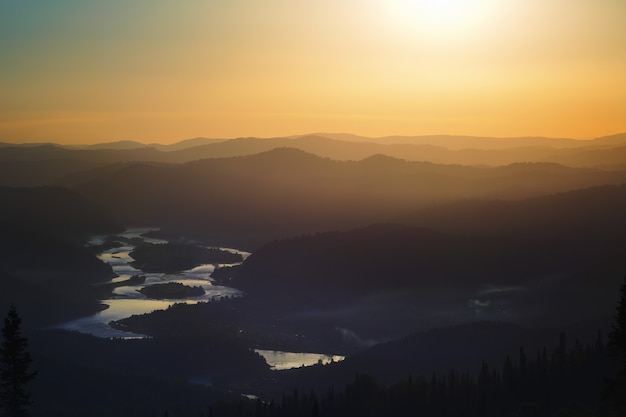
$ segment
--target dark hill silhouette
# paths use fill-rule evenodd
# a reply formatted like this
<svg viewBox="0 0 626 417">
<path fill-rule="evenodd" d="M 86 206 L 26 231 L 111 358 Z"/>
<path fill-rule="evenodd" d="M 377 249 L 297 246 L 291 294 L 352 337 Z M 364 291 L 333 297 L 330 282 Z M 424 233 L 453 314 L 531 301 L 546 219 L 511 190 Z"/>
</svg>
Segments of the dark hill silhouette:
<svg viewBox="0 0 626 417">
<path fill-rule="evenodd" d="M 24 186 L 50 185 L 67 175 L 113 163 L 139 161 L 173 163 L 183 163 L 200 159 L 244 156 L 284 147 L 296 148 L 323 157 L 339 160 L 360 160 L 376 154 L 380 154 L 413 161 L 427 161 L 442 164 L 480 165 L 499 166 L 519 162 L 552 162 L 577 167 L 599 167 L 603 169 L 625 169 L 626 151 L 626 133 L 586 141 L 567 139 L 535 138 L 488 138 L 441 136 L 370 138 L 339 134 L 315 134 L 298 136 L 261 139 L 257 138 L 217 139 L 195 138 L 170 145 L 146 144 L 130 141 L 124 141 L 84 146 L 63 147 L 55 144 L 30 144 L 26 145 L 3 144 L 0 148 L 0 185 Z"/>
<path fill-rule="evenodd" d="M 598 146 L 568 150 L 567 152 L 557 153 L 543 157 L 546 160 L 551 161 L 570 166 L 590 166 L 623 169 L 625 165 L 626 157 L 626 146 L 622 145 L 618 146 L 599 144 Z"/>
<path fill-rule="evenodd" d="M 27 161 L 47 159 L 56 159 L 63 158 L 72 153 L 71 150 L 64 148 L 59 145 L 50 144 L 18 145 L 12 144 L 1 148 L 0 153 L 0 161 Z"/>
<path fill-rule="evenodd" d="M 230 238 L 245 235 L 261 241 L 301 233 L 354 227 L 391 218 L 437 202 L 467 198 L 498 198 L 517 199 L 602 184 L 618 184 L 626 181 L 626 172 L 615 172 L 565 167 L 553 164 L 524 164 L 495 168 L 453 166 L 400 160 L 385 156 L 375 156 L 359 161 L 338 161 L 320 157 L 294 149 L 281 148 L 249 156 L 200 160 L 181 165 L 162 165 L 150 163 L 123 164 L 70 178 L 78 192 L 101 205 L 121 223 L 169 226 L 187 231 L 208 232 Z"/>
<path fill-rule="evenodd" d="M 95 166 L 91 162 L 78 159 L 69 159 L 61 158 L 59 159 L 52 159 L 21 161 L 17 161 L 9 160 L 0 162 L 0 186 L 24 187 L 54 185 L 55 181 L 66 176 L 90 170 Z"/>
<path fill-rule="evenodd" d="M 356 353 L 337 366 L 346 377 L 354 376 L 355 371 L 376 375 L 384 380 L 391 381 L 406 377 L 407 368 L 414 374 L 430 375 L 434 372 L 443 373 L 454 367 L 457 371 L 468 371 L 473 374 L 478 374 L 481 362 L 504 363 L 507 356 L 511 356 L 515 361 L 519 356 L 521 346 L 529 357 L 534 358 L 543 347 L 555 345 L 561 332 L 567 332 L 570 346 L 576 342 L 591 343 L 598 339 L 598 331 L 606 333 L 609 327 L 606 323 L 597 323 L 564 327 L 559 330 L 547 327 L 532 328 L 504 322 L 475 321 L 458 325 L 430 329 L 426 331 L 413 333 L 399 339 L 379 344 L 363 351 Z"/>
<path fill-rule="evenodd" d="M 218 158 L 250 155 L 268 151 L 277 148 L 288 147 L 292 140 L 284 138 L 263 139 L 255 138 L 237 138 L 230 140 L 207 144 L 178 151 L 174 151 L 170 153 L 173 162 L 184 162 L 207 158 Z"/>
<path fill-rule="evenodd" d="M 111 142 L 105 143 L 101 143 L 90 145 L 71 147 L 73 148 L 91 150 L 105 149 L 110 150 L 131 150 L 141 148 L 145 148 L 151 146 L 139 142 L 128 140 L 122 141 Z"/>
<path fill-rule="evenodd" d="M 150 146 L 154 147 L 159 150 L 164 151 L 173 151 L 196 147 L 203 145 L 225 141 L 227 139 L 220 139 L 200 137 L 195 137 L 197 138 L 192 138 L 183 140 L 175 143 L 165 145 L 161 144 L 150 144 Z"/>
<path fill-rule="evenodd" d="M 159 151 L 149 146 L 139 144 L 131 146 L 110 144 L 92 145 L 90 149 L 67 147 L 54 144 L 28 145 L 13 145 L 0 148 L 0 161 L 34 161 L 57 160 L 79 160 L 89 162 L 93 164 L 106 164 L 118 162 L 137 161 L 163 161 L 166 157 L 167 153 Z"/>
<path fill-rule="evenodd" d="M 20 234 L 25 231 L 34 231 L 82 242 L 89 234 L 100 233 L 118 228 L 96 205 L 68 189 L 56 187 L 17 188 L 11 187 L 0 187 L 0 221 L 4 235 Z"/>
<path fill-rule="evenodd" d="M 281 288 L 288 293 L 305 293 L 311 290 L 328 292 L 334 294 L 343 292 L 358 295 L 381 291 L 420 290 L 452 285 L 461 288 L 473 287 L 478 283 L 471 277 L 479 277 L 482 281 L 500 285 L 518 284 L 522 277 L 532 276 L 533 269 L 542 269 L 557 261 L 540 249 L 535 252 L 534 245 L 507 239 L 465 237 L 445 234 L 426 229 L 413 228 L 395 224 L 379 224 L 344 232 L 329 232 L 277 241 L 267 245 L 250 256 L 240 269 L 234 282 L 245 290 L 256 293 L 275 290 Z M 516 265 L 516 269 L 505 272 L 512 265 Z M 532 261 L 526 260 L 532 254 Z M 558 262 L 551 267 L 562 265 Z"/>
<path fill-rule="evenodd" d="M 261 139 L 255 138 L 241 138 L 214 142 L 169 153 L 160 161 L 177 162 L 187 162 L 195 159 L 249 155 L 283 147 L 296 148 L 319 156 L 342 160 L 359 160 L 375 154 L 384 154 L 398 158 L 416 161 L 428 161 L 447 164 L 482 165 L 504 165 L 516 162 L 568 162 L 573 166 L 599 166 L 610 165 L 623 166 L 622 149 L 609 156 L 609 160 L 602 160 L 599 154 L 592 152 L 592 145 L 600 146 L 608 149 L 623 147 L 626 141 L 617 140 L 597 141 L 585 141 L 565 140 L 570 146 L 566 148 L 557 146 L 559 141 L 546 138 L 533 138 L 503 139 L 487 138 L 480 140 L 471 137 L 457 138 L 453 141 L 448 137 L 426 137 L 418 140 L 371 142 L 364 138 L 360 141 L 349 141 L 326 137 L 322 135 L 306 135 L 298 137 Z M 491 146 L 503 142 L 508 146 Z"/>
<path fill-rule="evenodd" d="M 329 379 L 339 386 L 347 383 L 357 374 L 373 375 L 382 382 L 389 383 L 406 378 L 408 375 L 430 377 L 434 372 L 446 374 L 452 368 L 459 372 L 468 372 L 473 375 L 478 374 L 481 364 L 485 361 L 498 364 L 503 363 L 508 355 L 516 359 L 522 346 L 530 357 L 535 357 L 537 351 L 554 344 L 558 332 L 553 329 L 532 329 L 511 323 L 475 321 L 470 323 L 429 329 L 376 345 L 350 355 L 345 360 L 330 367 L 293 370 L 280 376 L 283 386 L 295 385 L 325 388 Z"/>
<path fill-rule="evenodd" d="M 30 324 L 51 324 L 58 320 L 98 311 L 97 294 L 93 293 L 92 283 L 110 279 L 112 271 L 83 246 L 90 234 L 111 232 L 119 227 L 105 216 L 95 205 L 69 190 L 56 187 L 26 188 L 10 188 L 0 187 L 0 278 L 0 308 L 5 311 L 11 302 L 19 306 Z"/>
<path fill-rule="evenodd" d="M 602 380 L 614 373 L 615 364 L 608 356 L 605 342 L 596 334 L 594 339 L 581 340 L 570 333 L 553 332 L 552 337 L 536 350 L 526 338 L 533 338 L 535 332 L 499 323 L 475 323 L 470 325 L 438 329 L 377 349 L 382 355 L 378 357 L 368 352 L 355 355 L 340 363 L 324 367 L 301 368 L 281 373 L 278 377 L 278 384 L 282 387 L 282 412 L 272 413 L 277 407 L 266 407 L 267 415 L 284 415 L 284 410 L 302 410 L 305 403 L 317 415 L 317 402 L 324 415 L 419 415 L 430 416 L 453 415 L 603 415 L 608 406 L 602 396 Z M 448 368 L 444 365 L 435 372 L 424 371 L 436 367 L 442 357 L 451 358 Z M 474 363 L 469 373 L 466 366 L 450 366 L 458 363 L 462 357 Z M 505 346 L 511 349 L 504 358 L 492 354 Z M 309 394 L 298 395 L 294 388 L 314 387 Z M 268 393 L 276 398 L 281 392 L 280 388 L 274 393 Z M 290 389 L 294 392 L 291 397 L 284 393 Z M 345 392 L 336 390 L 345 384 Z M 238 410 L 233 403 L 232 416 Z M 271 387 L 265 384 L 260 389 L 267 390 Z M 329 387 L 329 378 L 335 385 Z M 483 354 L 494 355 L 487 359 Z"/>
<path fill-rule="evenodd" d="M 626 145 L 626 133 L 619 133 L 610 135 L 597 138 L 593 140 L 592 146 L 622 146 Z"/>
<path fill-rule="evenodd" d="M 0 148 L 0 186 L 32 186 L 57 185 L 61 179 L 69 175 L 81 175 L 85 171 L 121 162 L 142 161 L 162 161 L 166 154 L 149 147 L 126 149 L 93 149 L 89 150 L 64 148 L 57 145 L 46 144 L 33 146 L 9 146 Z"/>
<path fill-rule="evenodd" d="M 438 135 L 404 136 L 397 135 L 374 138 L 342 133 L 317 133 L 316 135 L 343 141 L 395 144 L 416 144 L 441 146 L 452 150 L 469 149 L 481 149 L 488 150 L 530 147 L 575 148 L 586 146 L 594 146 L 602 144 L 621 145 L 626 145 L 626 133 L 620 133 L 588 140 L 579 140 L 568 138 L 530 137 L 483 137 L 460 135 Z"/>
<path fill-rule="evenodd" d="M 428 227 L 448 232 L 476 236 L 513 236 L 533 242 L 556 258 L 560 257 L 565 268 L 577 265 L 575 274 L 561 276 L 557 281 L 563 284 L 536 296 L 537 303 L 547 304 L 559 299 L 563 304 L 552 312 L 549 319 L 556 322 L 575 318 L 582 320 L 603 315 L 610 316 L 610 306 L 614 305 L 616 291 L 626 266 L 626 216 L 626 185 L 597 187 L 514 202 L 506 201 L 482 201 L 478 200 L 462 201 L 421 210 L 403 219 L 406 223 L 421 227 Z"/>
<path fill-rule="evenodd" d="M 397 331 L 434 322 L 443 324 L 484 317 L 546 325 L 610 317 L 626 263 L 624 256 L 626 249 L 626 186 L 605 186 L 520 201 L 468 201 L 422 210 L 408 220 L 422 229 L 395 225 L 382 225 L 343 232 L 331 232 L 277 241 L 253 253 L 239 270 L 234 282 L 253 295 L 257 308 L 273 311 L 278 320 L 292 320 L 300 326 L 324 327 L 328 330 L 337 326 L 372 333 L 361 335 L 361 339 L 380 337 L 384 329 Z"/>
<path fill-rule="evenodd" d="M 448 135 L 444 134 L 434 135 L 406 136 L 408 135 L 395 135 L 373 138 L 349 134 L 338 133 L 320 133 L 319 135 L 334 139 L 356 142 L 367 142 L 391 144 L 431 145 L 444 147 L 452 150 L 471 149 L 503 149 L 533 146 L 564 147 L 574 147 L 579 146 L 582 141 L 568 138 L 526 137 L 508 137 L 504 138 L 461 135 Z"/>
<path fill-rule="evenodd" d="M 408 368 L 419 374 L 428 375 L 435 371 L 444 372 L 449 368 L 464 369 L 469 365 L 477 368 L 481 362 L 488 359 L 500 362 L 504 360 L 506 355 L 516 351 L 523 345 L 533 353 L 542 346 L 532 340 L 529 329 L 519 325 L 501 322 L 483 322 L 477 321 L 448 327 L 431 329 L 406 336 L 400 339 L 380 344 L 350 357 L 343 366 L 354 369 L 363 369 L 363 372 L 395 379 L 401 378 Z"/>
<path fill-rule="evenodd" d="M 622 241 L 626 235 L 626 217 L 622 215 L 626 210 L 626 184 L 616 186 L 600 186 L 533 198 L 522 201 L 486 200 L 473 199 L 435 206 L 418 210 L 411 215 L 397 220 L 418 226 L 455 233 L 490 235 L 506 235 L 525 236 L 536 240 L 549 241 L 578 240 L 581 244 L 590 241 L 607 244 L 616 240 Z"/>
<path fill-rule="evenodd" d="M 138 340 L 104 339 L 82 334 L 57 330 L 44 330 L 34 334 L 30 341 L 36 368 L 39 373 L 32 385 L 33 395 L 33 414 L 56 415 L 62 410 L 63 415 L 78 416 L 123 416 L 130 410 L 144 410 L 147 415 L 158 409 L 161 416 L 161 410 L 169 410 L 169 415 L 192 415 L 206 407 L 206 403 L 213 403 L 227 399 L 238 400 L 242 395 L 235 391 L 229 392 L 223 388 L 231 380 L 243 380 L 245 375 L 268 373 L 261 358 L 224 331 L 215 331 L 209 336 L 187 336 L 175 338 L 158 338 Z M 204 383 L 192 383 L 191 379 L 205 377 Z M 214 331 L 216 327 L 211 323 L 211 327 Z"/>
</svg>

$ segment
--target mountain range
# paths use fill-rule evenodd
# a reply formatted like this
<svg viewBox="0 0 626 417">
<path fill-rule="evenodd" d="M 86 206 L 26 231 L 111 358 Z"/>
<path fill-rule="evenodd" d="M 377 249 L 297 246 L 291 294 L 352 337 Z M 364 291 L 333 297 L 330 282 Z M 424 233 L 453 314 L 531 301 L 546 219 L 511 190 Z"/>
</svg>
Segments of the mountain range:
<svg viewBox="0 0 626 417">
<path fill-rule="evenodd" d="M 202 159 L 249 155 L 284 147 L 298 149 L 323 157 L 339 160 L 361 160 L 377 154 L 413 161 L 426 161 L 441 164 L 453 164 L 499 166 L 522 162 L 536 162 L 555 163 L 575 167 L 592 167 L 613 170 L 624 170 L 626 163 L 626 134 L 620 134 L 589 140 L 538 138 L 487 138 L 444 136 L 370 138 L 337 134 L 317 134 L 282 138 L 191 139 L 170 145 L 146 144 L 129 141 L 83 146 L 61 146 L 54 144 L 37 144 L 19 145 L 4 143 L 0 145 L 0 185 L 32 186 L 54 184 L 66 175 L 114 163 L 135 161 L 152 162 L 181 163 Z"/>
</svg>

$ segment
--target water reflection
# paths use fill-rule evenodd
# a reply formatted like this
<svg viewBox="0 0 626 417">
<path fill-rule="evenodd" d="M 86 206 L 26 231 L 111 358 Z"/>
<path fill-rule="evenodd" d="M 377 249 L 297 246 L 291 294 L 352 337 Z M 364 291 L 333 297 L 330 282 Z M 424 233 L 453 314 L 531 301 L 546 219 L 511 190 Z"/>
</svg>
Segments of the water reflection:
<svg viewBox="0 0 626 417">
<path fill-rule="evenodd" d="M 195 304 L 199 302 L 206 302 L 225 297 L 237 297 L 243 294 L 235 288 L 213 285 L 210 275 L 215 269 L 215 265 L 207 264 L 197 266 L 189 270 L 174 274 L 152 273 L 144 273 L 130 264 L 135 260 L 129 255 L 136 246 L 125 243 L 130 239 L 156 244 L 166 244 L 167 240 L 144 237 L 144 233 L 159 229 L 146 228 L 142 229 L 132 229 L 116 236 L 94 236 L 89 240 L 88 245 L 102 245 L 109 239 L 119 238 L 124 241 L 124 246 L 108 249 L 98 254 L 98 258 L 111 266 L 113 271 L 117 276 L 107 283 L 119 283 L 127 280 L 136 275 L 141 275 L 146 277 L 145 281 L 140 284 L 115 287 L 112 298 L 100 301 L 108 308 L 94 315 L 65 323 L 57 327 L 90 334 L 100 337 L 130 338 L 145 337 L 145 336 L 113 329 L 107 323 L 136 315 L 143 314 L 165 309 L 176 303 Z M 179 299 L 156 300 L 147 298 L 138 291 L 148 285 L 175 282 L 190 286 L 201 286 L 206 293 L 201 296 Z M 251 254 L 230 248 L 219 248 L 240 254 L 245 258 Z"/>
<path fill-rule="evenodd" d="M 211 276 L 217 265 L 203 264 L 177 274 L 145 273 L 131 265 L 134 260 L 129 254 L 136 248 L 129 241 L 141 241 L 154 244 L 167 244 L 166 240 L 145 237 L 145 233 L 159 229 L 145 228 L 143 229 L 132 229 L 116 236 L 94 236 L 89 240 L 88 245 L 95 246 L 103 245 L 108 241 L 118 238 L 122 246 L 105 250 L 97 255 L 100 260 L 110 265 L 113 271 L 117 276 L 107 283 L 119 283 L 127 280 L 136 275 L 146 276 L 142 284 L 118 286 L 113 290 L 112 298 L 100 301 L 108 308 L 94 315 L 62 324 L 57 327 L 107 338 L 143 338 L 147 336 L 114 329 L 108 323 L 128 317 L 166 309 L 176 303 L 193 304 L 210 301 L 224 297 L 237 297 L 243 294 L 235 288 L 214 285 Z M 254 350 L 264 358 L 272 370 L 283 370 L 319 364 L 327 364 L 344 360 L 344 356 L 313 353 L 302 353 L 267 350 Z M 174 282 L 190 286 L 201 286 L 206 293 L 201 296 L 182 299 L 172 299 L 158 300 L 146 298 L 139 290 L 149 285 Z M 231 248 L 218 248 L 239 254 L 246 260 L 250 253 Z M 210 377 L 204 376 L 192 380 L 196 383 L 211 384 Z M 236 264 L 221 264 L 218 266 L 231 266 Z"/>
<path fill-rule="evenodd" d="M 255 352 L 262 356 L 268 364 L 272 370 L 283 370 L 311 366 L 318 364 L 328 364 L 341 361 L 345 359 L 345 356 L 313 353 L 286 352 L 270 350 L 264 350 L 256 349 Z"/>
</svg>

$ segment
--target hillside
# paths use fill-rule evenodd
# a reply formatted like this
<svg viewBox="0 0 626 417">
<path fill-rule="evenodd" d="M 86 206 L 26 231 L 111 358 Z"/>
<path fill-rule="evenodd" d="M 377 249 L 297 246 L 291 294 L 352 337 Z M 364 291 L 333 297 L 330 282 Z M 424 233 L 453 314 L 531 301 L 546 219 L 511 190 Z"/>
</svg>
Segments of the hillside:
<svg viewBox="0 0 626 417">
<path fill-rule="evenodd" d="M 328 232 L 275 241 L 254 252 L 237 271 L 233 284 L 247 291 L 251 302 L 250 319 L 254 320 L 254 311 L 262 310 L 270 313 L 275 321 L 301 329 L 309 329 L 311 335 L 351 349 L 369 340 L 379 340 L 434 325 L 445 325 L 479 319 L 511 321 L 536 326 L 558 326 L 592 320 L 609 320 L 616 302 L 616 294 L 626 269 L 626 221 L 623 215 L 626 209 L 626 188 L 622 187 L 601 187 L 515 202 L 479 201 L 424 210 L 411 219 L 423 227 L 383 224 L 341 232 Z M 342 341 L 337 328 L 344 329 L 353 336 Z"/>
<path fill-rule="evenodd" d="M 58 320 L 96 311 L 100 308 L 96 302 L 98 295 L 92 291 L 92 283 L 110 279 L 112 271 L 83 246 L 89 235 L 113 231 L 119 227 L 90 202 L 66 189 L 51 187 L 37 188 L 0 188 L 0 227 L 2 231 L 0 238 L 0 308 L 5 311 L 10 303 L 18 304 L 31 324 L 51 324 Z"/>
<path fill-rule="evenodd" d="M 73 180 L 74 190 L 103 207 L 118 221 L 125 224 L 157 225 L 225 237 L 235 241 L 239 235 L 262 243 L 272 239 L 296 234 L 354 227 L 395 218 L 400 214 L 445 201 L 476 198 L 490 198 L 518 199 L 604 184 L 621 184 L 626 182 L 626 171 L 606 171 L 568 167 L 552 164 L 519 164 L 496 168 L 439 165 L 425 162 L 412 162 L 379 155 L 358 161 L 339 161 L 322 158 L 294 149 L 282 148 L 250 156 L 201 160 L 180 165 L 176 164 L 163 165 L 144 163 L 121 164 L 111 169 L 81 176 L 85 181 Z"/>
<path fill-rule="evenodd" d="M 518 201 L 468 199 L 417 210 L 396 220 L 411 225 L 456 233 L 490 235 L 507 235 L 524 236 L 545 242 L 554 241 L 576 241 L 591 246 L 590 242 L 606 245 L 615 240 L 622 240 L 626 233 L 626 217 L 622 215 L 626 210 L 626 185 L 592 187 L 549 195 Z"/>
<path fill-rule="evenodd" d="M 150 144 L 128 141 L 65 147 L 53 144 L 18 145 L 14 144 L 0 144 L 0 185 L 27 186 L 56 184 L 67 176 L 109 164 L 137 161 L 171 163 L 183 163 L 201 159 L 245 156 L 285 147 L 297 149 L 336 160 L 361 160 L 377 154 L 413 161 L 426 161 L 439 164 L 450 164 L 499 166 L 524 162 L 549 162 L 575 167 L 591 167 L 614 170 L 624 170 L 626 158 L 626 133 L 584 141 L 569 139 L 539 138 L 487 138 L 463 136 L 430 136 L 371 138 L 340 134 L 314 134 L 300 136 L 259 139 L 253 138 L 217 139 L 195 138 L 168 145 Z"/>
</svg>

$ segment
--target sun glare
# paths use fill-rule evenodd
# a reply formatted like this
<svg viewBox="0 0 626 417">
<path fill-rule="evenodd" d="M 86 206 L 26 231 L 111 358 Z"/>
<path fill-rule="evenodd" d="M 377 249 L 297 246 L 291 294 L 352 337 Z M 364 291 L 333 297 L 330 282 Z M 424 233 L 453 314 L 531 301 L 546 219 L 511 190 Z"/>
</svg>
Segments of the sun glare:
<svg viewBox="0 0 626 417">
<path fill-rule="evenodd" d="M 404 30 L 409 30 L 413 33 L 431 37 L 451 38 L 470 35 L 477 32 L 487 24 L 495 6 L 495 2 L 491 0 L 392 0 L 385 3 L 393 20 L 393 24 Z"/>
</svg>

